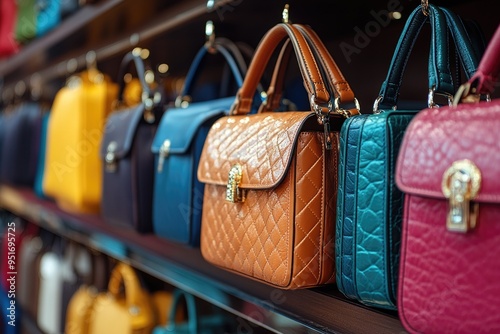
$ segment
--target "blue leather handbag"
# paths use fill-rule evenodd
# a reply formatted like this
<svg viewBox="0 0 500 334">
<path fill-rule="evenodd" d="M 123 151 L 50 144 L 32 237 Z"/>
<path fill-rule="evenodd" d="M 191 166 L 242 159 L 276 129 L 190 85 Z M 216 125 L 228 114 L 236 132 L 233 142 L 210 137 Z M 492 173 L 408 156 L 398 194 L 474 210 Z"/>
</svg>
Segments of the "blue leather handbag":
<svg viewBox="0 0 500 334">
<path fill-rule="evenodd" d="M 199 50 L 192 63 L 187 75 L 181 95 L 176 101 L 176 107 L 168 109 L 163 115 L 152 144 L 151 149 L 155 156 L 155 170 L 153 204 L 153 229 L 155 234 L 166 239 L 193 246 L 199 246 L 204 184 L 199 182 L 196 175 L 199 160 L 206 136 L 212 124 L 219 118 L 228 114 L 231 106 L 234 101 L 236 91 L 242 83 L 243 70 L 235 55 L 238 50 L 230 41 L 216 38 L 212 46 L 205 45 Z M 229 67 L 235 80 L 236 86 L 232 96 L 214 96 L 201 102 L 188 102 L 186 97 L 193 92 L 195 79 L 200 73 L 200 67 L 204 58 L 212 53 L 221 55 Z"/>
<path fill-rule="evenodd" d="M 451 12 L 432 5 L 426 9 L 420 6 L 413 11 L 409 17 L 396 47 L 388 73 L 374 106 L 374 113 L 361 115 L 349 118 L 343 124 L 340 135 L 339 184 L 337 203 L 336 238 L 336 279 L 339 290 L 346 296 L 368 305 L 388 309 L 396 309 L 396 302 L 403 202 L 404 196 L 395 186 L 394 173 L 396 159 L 404 132 L 409 123 L 419 110 L 408 110 L 396 108 L 402 76 L 408 59 L 417 37 L 426 22 L 430 22 L 432 33 L 429 63 L 429 106 L 436 106 L 433 100 L 434 94 L 442 94 L 451 98 L 455 90 L 455 85 L 450 68 L 448 29 L 453 38 L 465 72 L 468 77 L 476 71 L 480 57 L 478 49 L 472 46 L 476 41 L 471 40 L 459 18 Z"/>
</svg>

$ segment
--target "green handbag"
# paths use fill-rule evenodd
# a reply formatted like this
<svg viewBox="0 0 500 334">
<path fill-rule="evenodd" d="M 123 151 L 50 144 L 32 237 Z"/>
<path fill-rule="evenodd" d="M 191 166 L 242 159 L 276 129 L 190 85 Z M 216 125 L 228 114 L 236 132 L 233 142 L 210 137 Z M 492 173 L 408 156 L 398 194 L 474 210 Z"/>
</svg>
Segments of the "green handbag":
<svg viewBox="0 0 500 334">
<path fill-rule="evenodd" d="M 25 43 L 31 40 L 36 37 L 37 27 L 37 19 L 38 13 L 36 0 L 19 0 L 17 3 L 18 8 L 16 25 L 15 28 L 15 38 L 17 42 L 21 43 Z"/>
<path fill-rule="evenodd" d="M 211 313 L 207 315 L 201 315 L 198 303 L 193 295 L 177 288 L 173 294 L 173 300 L 166 326 L 158 326 L 153 330 L 152 334 L 166 334 L 170 333 L 183 334 L 219 334 L 229 332 L 231 332 L 231 319 L 223 313 L 220 309 L 213 307 Z M 182 304 L 181 303 L 184 299 L 187 311 L 187 320 L 182 322 L 177 322 L 176 316 Z"/>
</svg>

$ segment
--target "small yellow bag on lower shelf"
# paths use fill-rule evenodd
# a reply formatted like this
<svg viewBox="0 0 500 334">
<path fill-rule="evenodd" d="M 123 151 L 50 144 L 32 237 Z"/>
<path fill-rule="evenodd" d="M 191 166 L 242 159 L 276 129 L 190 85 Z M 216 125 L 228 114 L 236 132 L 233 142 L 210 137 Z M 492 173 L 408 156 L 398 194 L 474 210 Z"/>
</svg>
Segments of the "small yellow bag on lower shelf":
<svg viewBox="0 0 500 334">
<path fill-rule="evenodd" d="M 98 154 L 107 116 L 111 112 L 113 102 L 116 98 L 118 91 L 118 86 L 97 70 L 92 68 L 68 79 L 67 84 L 57 94 L 54 101 L 48 126 L 45 168 L 43 183 L 44 192 L 49 196 L 54 198 L 59 206 L 67 211 L 81 213 L 98 213 L 100 208 L 102 180 L 101 171 L 101 161 Z"/>
</svg>

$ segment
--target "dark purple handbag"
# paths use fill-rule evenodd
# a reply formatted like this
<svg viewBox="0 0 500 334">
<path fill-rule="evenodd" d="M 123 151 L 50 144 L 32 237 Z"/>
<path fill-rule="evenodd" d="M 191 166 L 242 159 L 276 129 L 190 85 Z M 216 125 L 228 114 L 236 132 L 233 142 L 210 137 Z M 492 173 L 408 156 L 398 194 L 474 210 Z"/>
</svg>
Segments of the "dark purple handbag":
<svg viewBox="0 0 500 334">
<path fill-rule="evenodd" d="M 40 105 L 34 102 L 25 102 L 20 104 L 10 111 L 6 111 L 2 118 L 1 134 L 2 138 L 0 152 L 0 178 L 1 182 L 12 185 L 33 187 L 38 159 L 40 142 L 40 134 L 42 122 L 42 111 Z"/>
<path fill-rule="evenodd" d="M 119 79 L 120 85 L 119 99 L 118 104 L 123 103 L 125 86 L 123 79 L 126 70 L 130 63 L 134 63 L 142 89 L 142 101 L 135 106 L 118 109 L 111 114 L 107 121 L 100 151 L 100 155 L 103 162 L 102 216 L 106 222 L 112 225 L 134 229 L 142 233 L 151 232 L 152 228 L 151 218 L 154 169 L 154 157 L 150 149 L 157 126 L 164 108 L 164 94 L 159 90 L 152 90 L 145 79 L 145 66 L 142 58 L 131 51 L 124 58 L 120 67 Z"/>
</svg>

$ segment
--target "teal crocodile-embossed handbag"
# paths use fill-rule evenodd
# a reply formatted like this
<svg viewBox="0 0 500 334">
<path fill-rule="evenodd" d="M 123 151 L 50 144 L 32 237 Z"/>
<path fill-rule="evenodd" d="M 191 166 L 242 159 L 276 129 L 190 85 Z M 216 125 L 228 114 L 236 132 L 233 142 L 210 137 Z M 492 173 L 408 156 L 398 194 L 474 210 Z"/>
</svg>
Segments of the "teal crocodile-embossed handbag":
<svg viewBox="0 0 500 334">
<path fill-rule="evenodd" d="M 412 49 L 418 36 L 425 24 L 430 22 L 431 30 L 429 69 L 429 85 L 430 91 L 428 105 L 433 106 L 433 94 L 442 94 L 451 98 L 458 83 L 453 77 L 449 66 L 453 63 L 450 59 L 448 37 L 452 36 L 465 73 L 469 77 L 475 72 L 480 58 L 480 42 L 472 40 L 460 18 L 445 8 L 429 5 L 427 12 L 420 6 L 413 11 L 409 17 L 396 47 L 388 73 L 374 107 L 374 113 L 361 115 L 349 118 L 342 126 L 340 137 L 339 176 L 339 187 L 337 201 L 336 242 L 336 280 L 340 291 L 349 298 L 355 299 L 367 305 L 388 309 L 396 309 L 396 297 L 398 276 L 403 200 L 403 193 L 396 188 L 394 177 L 395 165 L 400 145 L 407 126 L 421 108 L 410 110 L 403 108 L 396 108 L 398 96 L 404 70 Z"/>
</svg>

